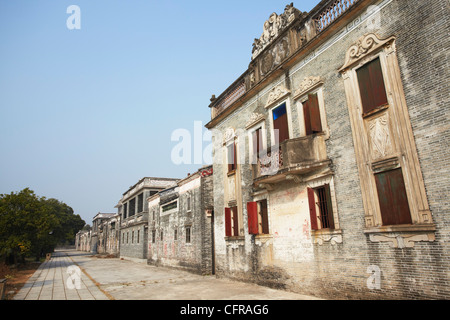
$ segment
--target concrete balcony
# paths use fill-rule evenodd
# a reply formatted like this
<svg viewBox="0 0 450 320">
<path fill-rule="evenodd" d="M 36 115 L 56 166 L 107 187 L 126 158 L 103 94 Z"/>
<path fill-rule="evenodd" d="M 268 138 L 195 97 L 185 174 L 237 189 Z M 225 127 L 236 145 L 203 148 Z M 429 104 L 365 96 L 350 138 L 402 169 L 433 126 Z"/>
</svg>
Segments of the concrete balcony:
<svg viewBox="0 0 450 320">
<path fill-rule="evenodd" d="M 325 141 L 323 134 L 316 134 L 303 137 L 287 140 L 281 143 L 279 147 L 274 150 L 270 148 L 266 151 L 261 152 L 260 156 L 256 164 L 252 165 L 254 184 L 257 186 L 267 184 L 277 183 L 291 179 L 301 179 L 301 175 L 306 175 L 329 165 L 332 161 L 327 158 Z"/>
</svg>

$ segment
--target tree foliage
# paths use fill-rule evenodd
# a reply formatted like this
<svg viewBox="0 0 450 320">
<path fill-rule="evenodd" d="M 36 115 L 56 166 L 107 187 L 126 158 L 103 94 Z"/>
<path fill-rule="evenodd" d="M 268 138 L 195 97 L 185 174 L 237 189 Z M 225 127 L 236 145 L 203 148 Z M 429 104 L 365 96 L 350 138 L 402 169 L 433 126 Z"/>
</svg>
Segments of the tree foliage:
<svg viewBox="0 0 450 320">
<path fill-rule="evenodd" d="M 56 245 L 63 244 L 72 243 L 76 233 L 86 224 L 79 215 L 75 215 L 72 208 L 60 201 L 37 196 L 32 190 L 26 188 L 19 192 L 8 194 L 0 194 L 0 256 L 7 258 L 23 258 L 26 256 L 33 256 L 38 258 L 46 253 L 53 251 Z"/>
</svg>

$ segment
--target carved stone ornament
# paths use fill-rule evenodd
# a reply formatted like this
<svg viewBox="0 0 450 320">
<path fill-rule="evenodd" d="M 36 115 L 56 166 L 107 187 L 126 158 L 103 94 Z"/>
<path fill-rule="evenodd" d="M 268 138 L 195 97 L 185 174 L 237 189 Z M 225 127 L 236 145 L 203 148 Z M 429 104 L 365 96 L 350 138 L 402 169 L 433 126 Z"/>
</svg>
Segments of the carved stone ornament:
<svg viewBox="0 0 450 320">
<path fill-rule="evenodd" d="M 295 18 L 300 12 L 299 10 L 293 7 L 293 2 L 285 7 L 283 14 L 277 15 L 275 12 L 271 14 L 268 20 L 264 22 L 263 32 L 259 39 L 255 39 L 253 44 L 252 55 L 252 59 L 255 59 L 273 39 L 277 37 Z"/>
<path fill-rule="evenodd" d="M 313 239 L 313 243 L 317 243 L 317 244 L 321 245 L 325 242 L 329 242 L 333 245 L 338 244 L 336 243 L 341 243 L 343 242 L 341 234 L 321 234 L 319 235 L 314 235 Z"/>
<path fill-rule="evenodd" d="M 434 233 L 418 234 L 413 234 L 389 233 L 387 234 L 370 234 L 370 240 L 373 242 L 389 242 L 390 246 L 394 248 L 409 248 L 414 247 L 414 242 L 425 241 L 431 242 L 435 241 L 435 237 Z"/>
<path fill-rule="evenodd" d="M 369 122 L 369 127 L 372 149 L 372 155 L 373 159 L 375 159 L 386 156 L 392 152 L 392 147 L 390 139 L 389 123 L 387 114 L 385 114 Z"/>
<path fill-rule="evenodd" d="M 272 89 L 269 93 L 267 101 L 265 108 L 267 108 L 269 107 L 287 95 L 290 94 L 290 91 L 283 86 L 281 85 Z"/>
<path fill-rule="evenodd" d="M 233 128 L 227 128 L 223 139 L 223 143 L 225 143 L 231 140 L 235 137 L 235 132 Z"/>
<path fill-rule="evenodd" d="M 302 96 L 308 92 L 308 91 L 312 90 L 322 84 L 323 84 L 323 82 L 319 76 L 315 77 L 313 76 L 309 76 L 311 77 L 306 77 L 300 84 L 298 88 L 294 93 L 294 98 L 297 98 Z"/>
<path fill-rule="evenodd" d="M 361 59 L 365 56 L 371 53 L 376 50 L 385 46 L 390 46 L 390 44 L 396 37 L 390 37 L 386 39 L 380 39 L 375 33 L 370 33 L 363 36 L 347 50 L 346 55 L 345 62 L 343 66 L 338 71 L 342 72 Z"/>
<path fill-rule="evenodd" d="M 254 125 L 260 122 L 265 120 L 265 116 L 263 114 L 257 113 L 252 113 L 252 114 L 246 124 L 246 129 L 248 129 Z"/>
</svg>

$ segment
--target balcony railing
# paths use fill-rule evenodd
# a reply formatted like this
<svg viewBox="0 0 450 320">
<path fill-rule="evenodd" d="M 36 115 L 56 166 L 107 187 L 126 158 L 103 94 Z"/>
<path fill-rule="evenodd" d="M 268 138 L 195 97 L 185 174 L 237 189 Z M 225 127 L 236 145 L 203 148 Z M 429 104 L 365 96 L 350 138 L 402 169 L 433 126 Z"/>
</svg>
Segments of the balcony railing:
<svg viewBox="0 0 450 320">
<path fill-rule="evenodd" d="M 256 164 L 252 164 L 253 174 L 253 178 L 255 182 L 266 183 L 278 182 L 281 180 L 285 180 L 287 175 L 303 175 L 329 164 L 330 160 L 327 158 L 324 137 L 322 134 L 315 134 L 304 137 L 287 140 L 281 143 L 279 147 L 274 150 L 268 147 L 267 152 L 261 152 Z"/>
<path fill-rule="evenodd" d="M 245 93 L 245 82 L 241 81 L 230 88 L 227 93 L 224 94 L 223 97 L 219 98 L 217 102 L 215 102 L 212 112 L 212 118 L 214 118 L 225 110 Z"/>
<path fill-rule="evenodd" d="M 359 0 L 335 0 L 321 11 L 317 17 L 315 18 L 317 27 L 317 31 L 320 32 L 328 26 L 345 12 L 353 5 Z"/>
</svg>

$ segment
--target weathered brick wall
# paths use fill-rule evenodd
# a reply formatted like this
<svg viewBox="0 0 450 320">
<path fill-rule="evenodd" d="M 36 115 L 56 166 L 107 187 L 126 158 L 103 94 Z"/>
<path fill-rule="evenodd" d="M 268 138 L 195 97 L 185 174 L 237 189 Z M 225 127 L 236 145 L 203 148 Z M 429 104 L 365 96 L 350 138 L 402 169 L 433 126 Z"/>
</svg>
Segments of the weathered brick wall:
<svg viewBox="0 0 450 320">
<path fill-rule="evenodd" d="M 211 274 L 211 222 L 204 212 L 208 208 L 212 208 L 212 176 L 201 178 L 197 172 L 192 178 L 180 183 L 177 189 L 178 197 L 177 195 L 178 202 L 177 209 L 166 213 L 161 213 L 161 203 L 155 204 L 149 206 L 150 213 L 150 223 L 148 241 L 149 254 L 148 255 L 148 264 L 157 265 L 184 269 L 195 273 L 204 274 Z M 190 241 L 187 241 L 186 234 L 188 228 L 190 228 Z M 156 233 L 155 242 L 152 242 L 152 235 L 153 229 Z M 187 205 L 189 196 L 190 198 L 191 207 L 189 211 Z M 155 218 L 153 221 L 153 212 L 155 212 Z M 163 237 L 161 241 L 161 230 L 163 233 Z"/>
<path fill-rule="evenodd" d="M 289 230 L 289 223 L 296 232 L 273 235 L 273 239 L 266 242 L 257 239 L 245 232 L 243 239 L 224 241 L 224 183 L 226 175 L 221 152 L 223 148 L 221 137 L 214 136 L 214 189 L 216 270 L 218 275 L 284 288 L 302 293 L 334 298 L 450 298 L 449 224 L 449 156 L 448 139 L 449 135 L 448 106 L 449 88 L 447 78 L 449 71 L 448 52 L 449 10 L 446 2 L 413 0 L 407 1 L 393 0 L 374 3 L 381 8 L 378 27 L 374 30 L 371 21 L 356 18 L 338 32 L 341 36 L 328 49 L 316 48 L 314 56 L 309 55 L 307 62 L 301 60 L 288 71 L 289 80 L 282 76 L 260 92 L 257 98 L 251 99 L 216 127 L 223 134 L 227 128 L 243 128 L 253 112 L 266 113 L 264 106 L 269 90 L 277 84 L 283 84 L 289 89 L 296 88 L 306 76 L 320 76 L 323 80 L 323 93 L 330 138 L 326 141 L 328 157 L 332 160 L 332 168 L 334 172 L 334 187 L 340 226 L 342 230 L 342 243 L 308 244 L 307 234 L 298 234 L 302 220 L 294 215 L 284 220 L 279 213 L 269 210 L 270 229 Z M 364 232 L 364 211 L 345 91 L 342 78 L 337 70 L 344 64 L 346 50 L 363 35 L 369 32 L 376 32 L 381 39 L 395 35 L 397 52 L 405 94 L 429 203 L 436 229 L 436 240 L 432 242 L 416 242 L 413 248 L 391 248 L 389 243 L 371 242 Z M 237 169 L 243 182 L 242 196 L 245 231 L 247 223 L 245 203 L 253 199 L 251 184 L 252 178 L 250 166 L 243 164 Z M 305 205 L 305 197 L 301 195 L 304 186 L 294 187 L 290 182 L 276 187 L 271 193 L 280 197 L 287 192 L 299 192 L 291 203 L 299 208 Z M 368 266 L 378 266 L 381 273 L 381 289 L 368 289 Z M 297 103 L 289 98 L 294 136 L 299 136 Z M 271 127 L 266 119 L 266 129 Z M 270 145 L 270 133 L 267 138 Z"/>
<path fill-rule="evenodd" d="M 147 225 L 148 224 L 144 223 L 139 224 L 127 227 L 122 227 L 120 231 L 120 241 L 119 245 L 120 251 L 120 257 L 131 259 L 144 262 L 146 258 L 147 234 Z M 134 240 L 133 237 L 133 231 L 134 233 Z M 138 238 L 138 232 L 139 234 L 139 241 Z"/>
</svg>

